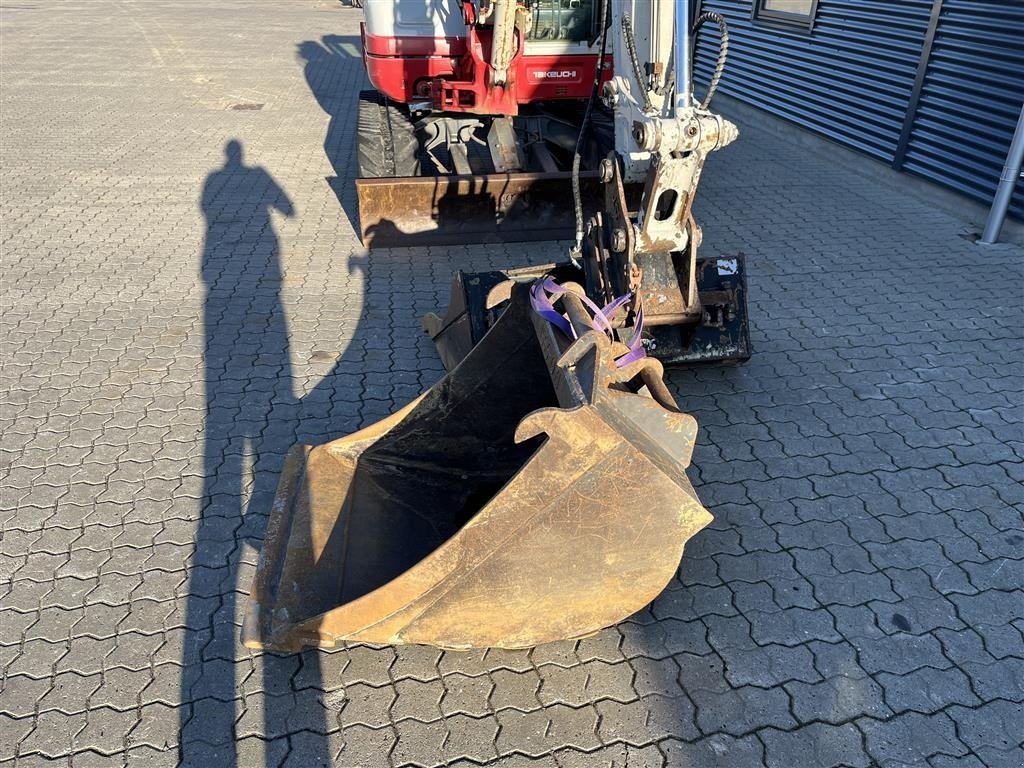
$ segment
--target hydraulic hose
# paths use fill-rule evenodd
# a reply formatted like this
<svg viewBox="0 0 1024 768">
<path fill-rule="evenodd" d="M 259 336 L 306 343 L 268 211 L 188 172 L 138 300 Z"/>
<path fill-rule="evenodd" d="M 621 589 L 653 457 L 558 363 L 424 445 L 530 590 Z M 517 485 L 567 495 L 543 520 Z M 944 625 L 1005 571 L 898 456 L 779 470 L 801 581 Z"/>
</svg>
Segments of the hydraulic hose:
<svg viewBox="0 0 1024 768">
<path fill-rule="evenodd" d="M 728 55 L 729 37 L 727 23 L 722 15 L 712 10 L 701 14 L 696 21 L 693 28 L 694 39 L 696 40 L 696 35 L 701 26 L 710 21 L 714 21 L 718 25 L 719 31 L 719 53 L 714 72 L 709 84 L 704 100 L 700 103 L 700 109 L 707 109 L 717 88 L 725 68 Z"/>
<path fill-rule="evenodd" d="M 652 108 L 649 91 L 645 83 L 646 79 L 637 55 L 635 38 L 630 15 L 624 12 L 621 21 L 623 35 L 635 79 L 640 89 L 643 100 L 643 111 L 648 114 Z"/>
<path fill-rule="evenodd" d="M 574 153 L 571 177 L 575 218 L 575 243 L 570 252 L 570 256 L 575 263 L 582 251 L 583 230 L 584 226 L 583 217 L 582 198 L 579 179 L 582 146 L 589 124 L 593 107 L 598 99 L 603 68 L 606 54 L 607 34 L 609 7 L 609 0 L 602 0 L 600 15 L 600 51 L 596 65 L 592 90 L 584 115 L 577 139 Z"/>
</svg>

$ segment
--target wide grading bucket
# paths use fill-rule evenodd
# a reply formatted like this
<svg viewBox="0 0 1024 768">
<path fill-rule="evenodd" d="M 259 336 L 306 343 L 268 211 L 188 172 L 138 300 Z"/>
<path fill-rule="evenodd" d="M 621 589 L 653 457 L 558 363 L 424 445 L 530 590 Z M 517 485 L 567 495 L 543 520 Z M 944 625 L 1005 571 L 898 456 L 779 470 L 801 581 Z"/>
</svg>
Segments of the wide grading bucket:
<svg viewBox="0 0 1024 768">
<path fill-rule="evenodd" d="M 289 454 L 272 508 L 241 637 L 248 647 L 288 651 L 346 640 L 385 644 L 418 643 L 448 648 L 489 647 L 519 648 L 589 634 L 623 619 L 652 601 L 676 572 L 685 542 L 711 520 L 685 475 L 697 431 L 694 418 L 678 411 L 662 380 L 661 364 L 651 358 L 616 367 L 617 345 L 590 327 L 589 316 L 576 295 L 565 295 L 559 303 L 579 335 L 573 342 L 532 310 L 526 285 L 515 285 L 507 310 L 458 366 L 424 394 L 388 418 L 354 434 L 317 447 L 298 446 Z"/>
</svg>

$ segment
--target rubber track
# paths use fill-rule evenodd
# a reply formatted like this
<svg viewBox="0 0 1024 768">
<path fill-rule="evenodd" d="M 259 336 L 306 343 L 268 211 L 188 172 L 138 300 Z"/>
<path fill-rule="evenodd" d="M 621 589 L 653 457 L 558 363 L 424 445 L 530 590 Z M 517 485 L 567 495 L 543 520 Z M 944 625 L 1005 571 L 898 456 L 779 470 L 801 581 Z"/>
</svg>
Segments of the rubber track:
<svg viewBox="0 0 1024 768">
<path fill-rule="evenodd" d="M 380 92 L 367 90 L 360 93 L 359 104 L 357 148 L 359 178 L 375 178 L 420 175 L 420 165 L 418 157 L 418 143 L 411 120 L 401 108 L 390 102 Z"/>
</svg>

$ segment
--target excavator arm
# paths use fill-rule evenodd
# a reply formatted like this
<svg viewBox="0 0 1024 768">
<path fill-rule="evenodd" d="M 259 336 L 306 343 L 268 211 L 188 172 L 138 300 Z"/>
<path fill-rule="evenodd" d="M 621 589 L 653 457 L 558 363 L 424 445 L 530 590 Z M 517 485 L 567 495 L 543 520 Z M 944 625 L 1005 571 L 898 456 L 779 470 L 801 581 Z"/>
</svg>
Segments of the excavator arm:
<svg viewBox="0 0 1024 768">
<path fill-rule="evenodd" d="M 723 18 L 714 12 L 700 15 L 695 28 L 714 22 L 719 31 L 720 53 L 715 75 L 702 102 L 693 100 L 690 56 L 691 34 L 688 0 L 606 0 L 603 33 L 611 43 L 615 68 L 609 80 L 595 72 L 595 96 L 614 116 L 615 149 L 600 163 L 595 182 L 600 185 L 597 210 L 585 220 L 580 182 L 574 183 L 576 240 L 569 263 L 559 265 L 559 272 L 584 286 L 588 297 L 603 304 L 629 294 L 629 311 L 614 321 L 627 337 L 636 331 L 641 317 L 640 338 L 648 353 L 668 364 L 707 362 L 742 362 L 750 357 L 745 262 L 740 254 L 703 259 L 697 254 L 703 236 L 692 209 L 704 165 L 710 154 L 737 139 L 737 126 L 708 108 L 727 56 L 728 34 Z M 494 309 L 509 292 L 506 281 L 532 281 L 551 271 L 551 266 L 483 273 L 456 273 L 450 305 L 445 315 L 429 314 L 424 320 L 424 329 L 433 338 L 449 371 L 478 342 L 497 316 Z"/>
</svg>

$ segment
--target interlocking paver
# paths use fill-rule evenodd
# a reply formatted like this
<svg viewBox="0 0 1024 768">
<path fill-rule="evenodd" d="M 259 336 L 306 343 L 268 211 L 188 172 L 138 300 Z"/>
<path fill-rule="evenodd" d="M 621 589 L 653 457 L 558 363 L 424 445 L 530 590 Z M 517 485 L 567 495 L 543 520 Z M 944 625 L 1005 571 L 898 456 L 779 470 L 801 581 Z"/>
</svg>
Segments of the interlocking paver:
<svg viewBox="0 0 1024 768">
<path fill-rule="evenodd" d="M 237 751 L 237 757 L 239 765 L 250 764 L 276 768 L 282 765 L 289 754 L 289 741 L 284 738 L 267 741 L 256 737 L 250 736 L 239 740 Z"/>
<path fill-rule="evenodd" d="M 600 660 L 594 660 L 583 665 L 586 669 L 588 676 L 586 686 L 586 701 L 597 701 L 607 698 L 625 702 L 637 697 L 637 691 L 633 684 L 635 677 L 635 672 L 629 664 L 622 662 L 613 664 Z"/>
<path fill-rule="evenodd" d="M 495 741 L 499 726 L 494 714 L 478 718 L 458 713 L 447 718 L 445 722 L 448 728 L 448 734 L 443 746 L 444 758 L 449 761 L 464 759 L 483 764 L 497 756 Z"/>
<path fill-rule="evenodd" d="M 7 675 L 23 675 L 34 678 L 48 678 L 57 664 L 68 655 L 67 643 L 59 643 L 41 639 L 36 639 L 23 642 L 19 647 L 16 655 L 11 663 L 6 666 Z"/>
<path fill-rule="evenodd" d="M 18 746 L 18 754 L 30 755 L 36 753 L 52 758 L 59 758 L 72 754 L 77 736 L 86 726 L 87 713 L 69 714 L 51 710 L 40 714 L 32 720 L 32 730 L 23 738 Z M 23 725 L 20 720 L 18 726 Z"/>
<path fill-rule="evenodd" d="M 659 694 L 671 695 L 678 691 L 679 666 L 673 658 L 655 659 L 641 656 L 633 659 L 629 662 L 634 671 L 633 687 L 638 695 Z"/>
<path fill-rule="evenodd" d="M 511 709 L 505 709 L 495 713 L 500 726 L 496 745 L 500 756 L 518 752 L 531 756 L 541 756 L 547 753 L 550 747 L 545 739 L 550 722 L 546 710 L 538 709 L 528 712 Z"/>
<path fill-rule="evenodd" d="M 448 729 L 445 721 L 438 719 L 431 722 L 424 722 L 414 719 L 407 719 L 395 724 L 394 728 L 397 733 L 397 741 L 391 755 L 395 763 L 402 765 L 432 766 L 444 763 L 444 744 L 448 736 Z"/>
<path fill-rule="evenodd" d="M 514 708 L 524 711 L 535 709 L 541 706 L 537 693 L 542 683 L 540 676 L 534 669 L 522 673 L 501 669 L 491 673 L 490 678 L 493 682 L 494 686 L 489 699 L 491 707 L 496 711 L 507 708 Z"/>
<path fill-rule="evenodd" d="M 973 706 L 981 702 L 971 689 L 971 679 L 965 672 L 958 668 L 938 670 L 928 666 L 904 675 L 878 674 L 878 681 L 884 689 L 886 702 L 893 711 L 900 712 L 907 710 L 922 713 L 932 713 L 943 709 L 952 703 Z"/>
<path fill-rule="evenodd" d="M 17 718 L 5 712 L 0 712 L 0 745 L 7 760 L 18 753 L 19 747 L 27 736 L 33 732 L 34 728 L 33 718 L 29 717 Z"/>
<path fill-rule="evenodd" d="M 986 765 L 1005 766 L 1019 765 L 1024 752 L 1019 725 L 1024 717 L 1024 705 L 1007 701 L 994 701 L 977 708 L 950 707 L 948 714 L 957 725 L 957 733 L 961 742 L 972 750 Z"/>
<path fill-rule="evenodd" d="M 829 678 L 817 683 L 807 683 L 795 681 L 786 684 L 785 688 L 791 697 L 792 711 L 798 720 L 803 723 L 822 721 L 839 725 L 863 714 L 881 718 L 891 715 L 892 711 L 883 699 L 883 688 L 866 674 L 860 677 L 841 675 Z"/>
<path fill-rule="evenodd" d="M 786 690 L 780 688 L 764 689 L 747 686 L 720 691 L 693 691 L 689 694 L 697 710 L 697 725 L 703 733 L 723 733 L 738 736 L 744 735 L 766 726 L 788 729 L 796 726 L 796 721 L 791 714 Z"/>
<path fill-rule="evenodd" d="M 927 716 L 916 713 L 905 713 L 884 722 L 865 720 L 858 723 L 865 736 L 867 752 L 882 766 L 898 766 L 925 765 L 927 758 L 940 754 L 957 757 L 967 754 L 967 748 L 957 739 L 955 723 L 946 715 L 941 713 Z"/>
<path fill-rule="evenodd" d="M 745 649 L 739 648 L 724 649 L 721 654 L 726 666 L 726 675 L 730 683 L 735 686 L 752 685 L 762 687 L 776 686 L 792 680 L 815 682 L 820 679 L 820 675 L 815 668 L 813 655 L 807 646 L 769 645 Z"/>
<path fill-rule="evenodd" d="M 124 751 L 128 735 L 139 722 L 139 715 L 136 710 L 120 711 L 101 705 L 93 705 L 90 699 L 90 707 L 86 714 L 86 725 L 75 737 L 75 749 L 84 748 L 106 755 L 113 755 Z"/>
<path fill-rule="evenodd" d="M 247 695 L 244 701 L 245 709 L 238 718 L 234 728 L 235 735 L 239 738 L 252 735 L 266 740 L 286 739 L 289 734 L 287 714 L 294 705 L 296 699 L 290 694 L 276 696 L 267 694 Z M 219 741 L 230 741 L 231 731 L 225 717 L 214 732 Z M 189 716 L 189 712 L 182 710 L 181 715 L 183 721 Z M 224 711 L 229 715 L 232 710 L 237 710 L 237 704 Z M 218 706 L 224 708 L 230 706 L 218 702 Z M 198 728 L 197 722 L 191 727 Z"/>
<path fill-rule="evenodd" d="M 700 735 L 693 721 L 693 707 L 689 700 L 681 697 L 672 699 L 656 696 L 650 696 L 625 703 L 612 700 L 599 701 L 595 705 L 600 718 L 597 732 L 604 743 L 620 741 L 636 746 L 644 746 L 666 736 L 675 736 L 690 740 Z M 659 724 L 670 733 L 657 734 Z"/>
<path fill-rule="evenodd" d="M 171 749 L 177 742 L 178 725 L 181 716 L 177 708 L 163 703 L 157 702 L 142 706 L 139 712 L 138 722 L 127 735 L 127 741 L 129 745 L 145 745 L 161 751 Z"/>
<path fill-rule="evenodd" d="M 717 734 L 688 742 L 670 738 L 659 744 L 665 756 L 667 766 L 700 766 L 708 768 L 759 768 L 764 765 L 764 747 L 754 736 L 738 739 L 722 734 Z"/>
<path fill-rule="evenodd" d="M 55 709 L 67 714 L 74 714 L 86 711 L 89 707 L 92 695 L 102 684 L 102 674 L 81 675 L 76 672 L 64 672 L 46 679 L 47 691 L 38 701 L 38 708 L 40 712 Z"/>
<path fill-rule="evenodd" d="M 447 675 L 443 680 L 445 691 L 440 704 L 442 712 L 446 716 L 459 713 L 480 717 L 486 715 L 491 711 L 488 701 L 494 686 L 491 680 L 485 676 L 471 677 L 460 674 Z"/>
<path fill-rule="evenodd" d="M 424 646 L 403 646 L 396 649 L 395 659 L 391 667 L 391 675 L 396 681 L 408 677 L 426 681 L 438 676 L 438 662 L 443 652 L 441 650 Z"/>
<path fill-rule="evenodd" d="M 837 768 L 841 766 L 853 766 L 866 768 L 872 761 L 862 750 L 862 736 L 853 725 L 832 726 L 820 723 L 813 723 L 792 731 L 782 731 L 767 729 L 759 735 L 765 746 L 766 754 L 765 764 L 771 768 L 778 766 L 811 765 L 826 768 Z"/>
<path fill-rule="evenodd" d="M 598 725 L 598 713 L 592 705 L 575 708 L 562 704 L 556 704 L 543 710 L 549 723 L 544 734 L 550 748 L 560 745 L 566 745 L 585 751 L 593 750 L 602 745 L 597 733 Z"/>
<path fill-rule="evenodd" d="M 1005 699 L 1011 701 L 1021 701 L 1024 697 L 1024 659 L 1017 657 L 1010 657 L 989 663 L 964 662 L 961 667 L 970 680 L 971 689 L 985 702 L 997 699 Z"/>
<path fill-rule="evenodd" d="M 543 665 L 548 664 L 566 667 L 572 667 L 580 662 L 576 653 L 576 641 L 561 641 L 540 645 L 531 650 L 530 657 L 534 665 L 539 667 Z"/>
<path fill-rule="evenodd" d="M 289 737 L 288 744 L 288 752 L 281 765 L 299 768 L 318 766 L 329 768 L 336 763 L 332 756 L 344 748 L 339 734 L 331 734 L 324 737 L 307 731 L 301 731 Z"/>
<path fill-rule="evenodd" d="M 29 717 L 35 712 L 38 702 L 46 696 L 51 689 L 52 684 L 50 678 L 35 678 L 24 675 L 10 675 L 5 678 L 3 685 L 3 701 L 0 705 L 0 709 L 4 714 L 14 718 L 20 718 Z M 85 708 L 83 701 L 82 711 Z"/>
<path fill-rule="evenodd" d="M 655 744 L 640 749 L 627 744 L 613 744 L 587 753 L 573 748 L 559 749 L 553 755 L 559 768 L 624 768 L 628 766 L 635 768 L 663 768 L 666 764 L 666 757 Z"/>
<path fill-rule="evenodd" d="M 695 206 L 707 254 L 743 252 L 747 256 L 754 356 L 745 366 L 669 371 L 666 382 L 701 425 L 691 477 L 716 521 L 691 541 L 681 569 L 650 609 L 591 637 L 517 651 L 352 647 L 293 655 L 258 654 L 240 647 L 238 635 L 278 472 L 292 441 L 325 441 L 388 414 L 443 373 L 418 318 L 445 302 L 452 268 L 483 269 L 563 258 L 562 243 L 363 250 L 354 234 L 354 99 L 366 83 L 359 51 L 359 12 L 336 0 L 251 5 L 239 2 L 117 3 L 16 4 L 4 7 L 0 136 L 3 386 L 0 396 L 0 763 L 139 766 L 428 765 L 570 768 L 574 766 L 1019 766 L 1024 678 L 1024 491 L 1022 252 L 1018 245 L 981 248 L 958 236 L 967 222 L 808 148 L 743 121 L 742 139 L 710 160 Z M 240 141 L 241 161 L 225 165 L 225 144 Z"/>
<path fill-rule="evenodd" d="M 887 672 L 895 674 L 907 674 L 923 667 L 945 668 L 949 666 L 947 659 L 943 656 L 940 643 L 934 636 L 928 635 L 917 636 L 902 633 L 892 636 L 879 636 L 868 638 L 855 637 L 852 641 L 859 652 L 860 662 L 869 673 Z"/>
<path fill-rule="evenodd" d="M 394 691 L 397 697 L 391 707 L 391 717 L 395 722 L 407 718 L 413 718 L 425 721 L 429 721 L 442 718 L 440 703 L 446 691 L 443 681 L 439 679 L 424 682 L 409 677 L 394 684 Z"/>
<path fill-rule="evenodd" d="M 385 727 L 390 721 L 390 712 L 396 697 L 396 692 L 389 687 L 375 688 L 359 682 L 345 687 L 343 694 L 344 698 L 340 700 L 343 707 L 342 712 L 342 721 L 346 724 L 362 724 L 374 728 Z"/>
<path fill-rule="evenodd" d="M 355 682 L 362 682 L 375 686 L 385 685 L 391 682 L 389 671 L 395 660 L 395 653 L 394 649 L 379 650 L 368 646 L 358 646 L 348 649 L 348 661 L 344 673 L 345 679 Z M 281 660 L 282 664 L 288 662 Z"/>
</svg>

